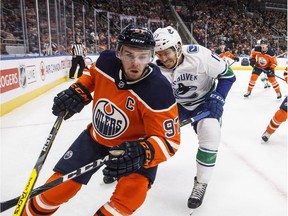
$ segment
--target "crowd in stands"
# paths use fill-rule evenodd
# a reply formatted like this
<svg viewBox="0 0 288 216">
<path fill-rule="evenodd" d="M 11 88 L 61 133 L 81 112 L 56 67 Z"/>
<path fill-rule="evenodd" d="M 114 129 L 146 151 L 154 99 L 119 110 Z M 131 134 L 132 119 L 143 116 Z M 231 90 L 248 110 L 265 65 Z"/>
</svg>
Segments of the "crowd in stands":
<svg viewBox="0 0 288 216">
<path fill-rule="evenodd" d="M 193 35 L 199 44 L 205 45 L 212 50 L 217 49 L 220 41 L 225 41 L 227 46 L 235 55 L 242 56 L 250 55 L 250 51 L 255 45 L 258 40 L 264 37 L 268 39 L 271 47 L 276 51 L 276 56 L 286 52 L 287 50 L 286 41 L 281 44 L 278 37 L 283 37 L 283 34 L 287 36 L 287 11 L 283 12 L 279 11 L 266 11 L 261 10 L 261 13 L 249 13 L 247 9 L 251 1 L 243 1 L 239 4 L 235 5 L 231 4 L 226 4 L 219 0 L 203 0 L 201 1 L 195 1 L 198 3 L 191 5 L 183 5 L 183 8 L 179 12 L 180 15 L 185 22 L 193 23 Z M 282 35 L 278 35 L 280 31 Z M 272 29 L 274 26 L 274 32 Z"/>
<path fill-rule="evenodd" d="M 143 2 L 142 0 L 101 0 L 95 1 L 69 0 L 65 0 L 65 13 L 58 5 L 60 21 L 64 23 L 64 17 L 65 19 L 66 28 L 59 28 L 56 21 L 54 1 L 50 1 L 53 6 L 49 6 L 50 12 L 51 38 L 51 42 L 58 45 L 57 49 L 53 50 L 55 54 L 65 54 L 71 44 L 74 40 L 75 34 L 80 34 L 83 38 L 89 53 L 93 53 L 100 52 L 105 49 L 115 49 L 118 34 L 122 28 L 132 22 L 149 27 L 153 32 L 159 27 L 173 23 L 167 14 L 166 7 L 161 0 L 148 0 Z M 225 41 L 227 46 L 235 55 L 242 56 L 247 56 L 260 38 L 264 37 L 268 38 L 270 45 L 275 49 L 277 56 L 287 51 L 286 43 L 280 43 L 279 38 L 283 38 L 283 34 L 287 36 L 287 12 L 273 11 L 267 11 L 263 10 L 257 13 L 257 16 L 251 15 L 247 9 L 251 1 L 242 0 L 237 6 L 229 4 L 219 0 L 195 0 L 193 1 L 183 1 L 180 7 L 175 5 L 176 10 L 188 27 L 193 26 L 193 36 L 199 44 L 206 46 L 212 50 L 216 49 L 220 41 Z M 25 0 L 25 19 L 26 23 L 23 24 L 20 5 L 18 1 L 1 0 L 1 54 L 7 54 L 5 48 L 5 44 L 23 43 L 26 39 L 29 45 L 28 50 L 32 53 L 38 53 L 39 49 L 36 17 L 35 0 Z M 48 30 L 47 7 L 41 5 L 39 12 L 40 14 L 40 28 L 41 54 L 46 53 L 50 43 Z M 23 26 L 27 28 L 25 37 L 23 37 Z M 185 6 L 185 2 L 194 2 Z M 83 10 L 85 14 L 83 17 Z"/>
<path fill-rule="evenodd" d="M 98 41 L 98 47 L 101 50 L 109 48 L 108 43 L 109 41 L 110 49 L 115 49 L 116 47 L 117 36 L 121 29 L 131 23 L 136 23 L 140 25 L 148 27 L 152 30 L 155 30 L 159 27 L 166 24 L 167 20 L 164 19 L 163 14 L 165 14 L 162 4 L 160 0 L 148 0 L 144 2 L 141 0 L 126 0 L 128 1 L 112 0 L 108 1 L 104 0 L 101 0 L 96 3 L 92 1 L 89 5 L 90 8 L 96 8 L 99 22 L 97 22 L 97 35 L 93 30 L 93 28 L 87 29 L 86 35 L 89 39 L 87 47 L 96 41 Z M 106 17 L 108 17 L 107 11 L 109 11 L 109 15 L 110 23 L 109 21 L 110 35 L 109 33 L 110 38 L 108 42 L 108 37 Z M 147 25 L 149 21 L 153 21 Z"/>
</svg>

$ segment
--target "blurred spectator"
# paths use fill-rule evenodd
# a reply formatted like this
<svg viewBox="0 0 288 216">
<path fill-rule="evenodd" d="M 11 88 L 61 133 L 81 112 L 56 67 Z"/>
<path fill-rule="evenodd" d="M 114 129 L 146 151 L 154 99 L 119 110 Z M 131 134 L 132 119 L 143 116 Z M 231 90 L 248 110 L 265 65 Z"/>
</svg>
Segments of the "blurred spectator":
<svg viewBox="0 0 288 216">
<path fill-rule="evenodd" d="M 199 44 L 203 45 L 212 50 L 216 50 L 218 41 L 223 40 L 233 55 L 249 55 L 252 48 L 256 43 L 257 39 L 264 37 L 268 38 L 271 43 L 271 47 L 278 56 L 287 50 L 286 42 L 282 39 L 287 35 L 287 16 L 286 12 L 276 11 L 265 11 L 261 5 L 261 10 L 256 0 L 249 1 L 247 0 L 231 1 L 209 0 L 196 1 L 170 1 L 178 3 L 176 9 L 183 20 L 187 25 L 188 29 L 193 25 L 193 36 Z M 102 51 L 107 48 L 115 49 L 115 39 L 120 31 L 127 25 L 131 23 L 136 23 L 148 27 L 153 31 L 160 27 L 171 25 L 173 22 L 169 19 L 170 15 L 168 4 L 163 4 L 161 0 L 149 0 L 145 1 L 137 0 L 130 0 L 126 1 L 112 0 L 85 1 L 79 0 L 64 0 L 59 2 L 60 7 L 56 7 L 55 2 L 50 0 L 50 16 L 51 40 L 58 44 L 58 51 L 51 51 L 57 54 L 63 54 L 67 53 L 67 49 L 74 41 L 74 36 L 75 32 L 80 32 L 83 36 L 83 42 L 87 48 L 87 52 L 93 53 Z M 1 36 L 5 43 L 14 44 L 28 43 L 28 53 L 39 53 L 38 37 L 35 0 L 25 0 L 25 8 L 21 8 L 20 0 L 13 1 L 5 0 L 1 0 Z M 40 36 L 43 43 L 49 41 L 47 9 L 47 5 L 42 5 L 39 11 Z M 25 25 L 23 25 L 21 13 L 25 16 Z M 59 18 L 56 20 L 55 11 L 58 9 Z M 253 8 L 253 13 L 247 10 Z M 26 30 L 22 30 L 23 26 Z"/>
</svg>

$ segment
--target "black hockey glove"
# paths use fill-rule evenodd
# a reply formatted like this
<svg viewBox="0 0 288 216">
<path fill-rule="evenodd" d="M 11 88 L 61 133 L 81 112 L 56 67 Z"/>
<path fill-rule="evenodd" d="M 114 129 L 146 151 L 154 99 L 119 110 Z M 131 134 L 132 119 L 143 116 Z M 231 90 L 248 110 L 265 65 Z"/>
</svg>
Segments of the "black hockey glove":
<svg viewBox="0 0 288 216">
<path fill-rule="evenodd" d="M 250 58 L 249 62 L 250 60 L 250 66 L 254 67 L 256 63 L 256 59 L 252 58 Z"/>
<path fill-rule="evenodd" d="M 214 91 L 212 92 L 206 96 L 206 99 L 203 108 L 203 112 L 208 111 L 210 111 L 210 113 L 209 117 L 218 119 L 221 118 L 221 117 L 223 113 L 223 107 L 225 103 L 225 101 L 223 97 L 218 92 Z"/>
<path fill-rule="evenodd" d="M 268 68 L 268 70 L 267 68 L 265 72 L 267 75 L 268 76 L 275 76 L 275 72 L 274 69 L 270 68 Z M 268 72 L 266 72 L 266 71 L 267 71 Z"/>
<path fill-rule="evenodd" d="M 235 58 L 234 56 L 234 61 L 239 62 L 239 57 L 237 55 Z"/>
<path fill-rule="evenodd" d="M 103 170 L 103 174 L 106 176 L 116 177 L 117 178 L 123 176 L 128 175 L 138 170 L 145 165 L 147 165 L 153 161 L 154 157 L 154 149 L 152 145 L 146 140 L 137 140 L 139 141 L 124 142 L 120 145 L 116 147 L 112 147 L 109 151 L 111 155 L 111 159 L 105 162 L 106 166 Z"/>
<path fill-rule="evenodd" d="M 88 90 L 83 86 L 79 83 L 74 83 L 67 89 L 57 94 L 57 95 L 54 99 L 54 103 L 52 109 L 52 113 L 57 116 L 61 116 L 65 115 L 64 120 L 68 119 L 74 115 L 75 113 L 79 113 L 83 108 L 85 105 L 89 104 L 92 99 L 92 97 Z M 64 114 L 68 112 L 66 115 Z"/>
</svg>

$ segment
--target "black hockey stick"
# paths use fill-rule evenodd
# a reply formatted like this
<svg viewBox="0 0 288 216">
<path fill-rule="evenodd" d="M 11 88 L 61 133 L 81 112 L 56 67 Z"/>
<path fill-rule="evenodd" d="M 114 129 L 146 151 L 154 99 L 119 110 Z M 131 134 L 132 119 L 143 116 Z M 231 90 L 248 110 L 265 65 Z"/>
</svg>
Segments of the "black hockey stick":
<svg viewBox="0 0 288 216">
<path fill-rule="evenodd" d="M 229 67 L 233 65 L 236 61 L 234 60 L 230 65 L 229 63 Z"/>
<path fill-rule="evenodd" d="M 53 181 L 38 187 L 34 189 L 31 193 L 29 198 L 31 198 L 40 194 L 57 186 L 69 180 L 71 180 L 85 173 L 103 165 L 105 161 L 109 160 L 109 155 L 108 155 L 103 158 L 101 158 L 90 163 L 61 177 L 56 179 Z M 1 202 L 0 208 L 0 212 L 3 212 L 11 208 L 16 205 L 18 200 L 21 197 L 17 197 L 7 201 Z M 180 124 L 181 127 L 190 123 L 192 123 L 200 120 L 203 118 L 207 117 L 210 113 L 211 112 L 207 111 L 193 117 L 189 119 L 182 121 Z"/>
<path fill-rule="evenodd" d="M 108 155 L 103 158 L 94 161 L 82 167 L 52 181 L 36 188 L 32 191 L 29 198 L 31 198 L 40 194 L 61 184 L 67 181 L 75 178 L 85 173 L 103 165 L 105 161 L 109 160 L 109 155 Z M 0 212 L 3 212 L 7 210 L 16 205 L 18 200 L 21 196 L 18 197 L 7 201 L 1 202 Z"/>
<path fill-rule="evenodd" d="M 14 210 L 13 216 L 21 216 L 22 213 L 31 193 L 44 163 L 46 159 L 54 140 L 63 120 L 63 116 L 59 117 L 58 116 L 42 149 L 40 154 L 32 171 L 24 189 L 20 197 L 19 197 L 15 199 L 19 201 L 14 205 L 16 205 L 15 212 Z M 1 204 L 1 213 L 2 211 L 2 202 Z"/>
<path fill-rule="evenodd" d="M 254 68 L 257 68 L 261 70 L 268 75 L 270 73 L 268 71 L 262 68 L 256 67 Z M 274 73 L 273 76 L 274 76 L 286 82 L 285 79 L 279 76 Z"/>
</svg>

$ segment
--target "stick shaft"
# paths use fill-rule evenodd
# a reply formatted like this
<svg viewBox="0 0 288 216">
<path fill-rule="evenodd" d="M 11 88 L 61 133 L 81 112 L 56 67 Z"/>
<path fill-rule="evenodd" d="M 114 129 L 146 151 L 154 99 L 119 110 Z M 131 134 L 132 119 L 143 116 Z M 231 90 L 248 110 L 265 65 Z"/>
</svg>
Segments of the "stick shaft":
<svg viewBox="0 0 288 216">
<path fill-rule="evenodd" d="M 24 189 L 17 203 L 13 216 L 21 216 L 25 206 L 27 202 L 35 184 L 40 172 L 49 152 L 56 136 L 59 129 L 63 120 L 63 119 L 62 115 L 61 117 L 57 117 L 57 118 L 53 126 L 45 143 L 38 158 L 34 167 L 32 171 Z"/>
</svg>

